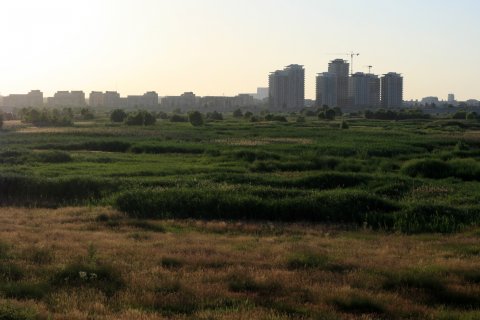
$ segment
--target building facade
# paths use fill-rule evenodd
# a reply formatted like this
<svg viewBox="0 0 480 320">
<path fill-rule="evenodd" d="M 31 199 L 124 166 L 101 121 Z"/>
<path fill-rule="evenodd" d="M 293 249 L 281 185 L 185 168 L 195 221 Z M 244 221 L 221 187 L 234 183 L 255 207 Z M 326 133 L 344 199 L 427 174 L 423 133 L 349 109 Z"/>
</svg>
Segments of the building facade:
<svg viewBox="0 0 480 320">
<path fill-rule="evenodd" d="M 3 98 L 3 102 L 2 103 L 5 108 L 13 109 L 14 108 L 37 107 L 43 106 L 43 93 L 39 90 L 33 90 L 26 94 L 12 94 Z"/>
<path fill-rule="evenodd" d="M 380 81 L 379 77 L 373 74 L 367 74 L 359 72 L 354 74 L 353 74 L 349 80 L 349 101 L 351 106 L 360 107 L 371 107 L 375 108 L 380 106 Z"/>
<path fill-rule="evenodd" d="M 305 93 L 305 71 L 302 65 L 293 64 L 288 66 L 283 70 L 278 70 L 269 74 L 269 106 L 271 110 L 280 111 L 293 111 L 302 109 L 304 107 Z"/>
<path fill-rule="evenodd" d="M 335 59 L 329 63 L 328 68 L 328 72 L 335 75 L 337 84 L 336 85 L 336 93 L 337 99 L 335 106 L 340 107 L 346 107 L 349 103 L 349 64 L 346 60 L 340 59 Z"/>
<path fill-rule="evenodd" d="M 315 104 L 318 106 L 323 106 L 325 105 L 331 107 L 337 107 L 337 78 L 335 74 L 327 72 L 317 74 L 316 81 L 316 100 Z"/>
<path fill-rule="evenodd" d="M 381 106 L 384 108 L 398 108 L 403 106 L 403 78 L 401 74 L 391 72 L 384 75 L 381 79 Z"/>
<path fill-rule="evenodd" d="M 57 107 L 80 107 L 86 105 L 85 94 L 83 91 L 59 91 L 54 94 L 53 98 L 48 99 L 50 106 Z"/>
</svg>

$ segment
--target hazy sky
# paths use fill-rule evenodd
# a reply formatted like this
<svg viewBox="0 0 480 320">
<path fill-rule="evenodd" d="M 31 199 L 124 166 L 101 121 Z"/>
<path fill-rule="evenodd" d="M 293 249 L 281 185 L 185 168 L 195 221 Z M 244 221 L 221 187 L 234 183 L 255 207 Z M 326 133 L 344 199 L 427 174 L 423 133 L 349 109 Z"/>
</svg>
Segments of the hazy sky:
<svg viewBox="0 0 480 320">
<path fill-rule="evenodd" d="M 479 22 L 480 0 L 194 0 L 2 0 L 0 24 L 0 94 L 23 93 L 33 89 L 41 89 L 47 97 L 58 90 L 84 90 L 88 93 L 92 90 L 118 90 L 123 95 L 141 93 L 155 89 L 161 96 L 179 94 L 185 91 L 193 91 L 198 95 L 231 95 L 256 91 L 256 87 L 267 86 L 268 73 L 292 63 L 303 64 L 306 69 L 306 98 L 314 98 L 315 73 L 326 71 L 328 61 L 338 57 L 348 58 L 337 54 L 353 50 L 361 53 L 354 65 L 356 71 L 367 71 L 366 65 L 373 65 L 375 73 L 397 72 L 405 74 L 405 99 L 434 95 L 444 99 L 452 91 L 459 99 L 480 98 L 480 27 Z"/>
</svg>

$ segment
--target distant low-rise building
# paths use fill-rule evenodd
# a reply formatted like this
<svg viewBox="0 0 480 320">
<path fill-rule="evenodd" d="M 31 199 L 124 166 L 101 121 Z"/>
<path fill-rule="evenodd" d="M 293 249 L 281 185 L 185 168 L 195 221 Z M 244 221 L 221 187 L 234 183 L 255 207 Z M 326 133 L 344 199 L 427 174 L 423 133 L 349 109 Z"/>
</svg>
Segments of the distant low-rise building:
<svg viewBox="0 0 480 320">
<path fill-rule="evenodd" d="M 86 105 L 85 94 L 83 91 L 59 91 L 54 94 L 53 98 L 48 98 L 48 105 L 55 107 L 81 107 Z"/>
<path fill-rule="evenodd" d="M 33 90 L 26 94 L 12 94 L 3 98 L 3 107 L 11 109 L 15 108 L 34 107 L 38 107 L 43 106 L 43 93 L 39 90 Z"/>
<path fill-rule="evenodd" d="M 430 106 L 434 105 L 438 106 L 440 103 L 440 101 L 438 97 L 431 96 L 429 97 L 425 97 L 421 100 L 421 104 L 425 106 Z"/>
<path fill-rule="evenodd" d="M 92 107 L 103 107 L 105 104 L 105 96 L 103 92 L 92 91 L 89 96 L 89 106 Z"/>
<path fill-rule="evenodd" d="M 130 108 L 153 108 L 158 107 L 158 95 L 157 93 L 152 91 L 153 92 L 148 92 L 143 95 L 131 95 L 127 96 L 127 107 Z"/>
</svg>

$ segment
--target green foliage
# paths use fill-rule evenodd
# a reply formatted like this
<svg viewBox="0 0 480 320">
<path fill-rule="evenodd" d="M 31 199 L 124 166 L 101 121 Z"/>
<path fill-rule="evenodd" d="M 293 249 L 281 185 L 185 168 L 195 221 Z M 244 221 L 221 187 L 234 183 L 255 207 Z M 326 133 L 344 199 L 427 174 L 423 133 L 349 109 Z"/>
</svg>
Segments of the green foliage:
<svg viewBox="0 0 480 320">
<path fill-rule="evenodd" d="M 207 113 L 207 120 L 212 121 L 219 121 L 223 120 L 223 116 L 220 112 L 214 111 L 210 113 Z"/>
<path fill-rule="evenodd" d="M 93 120 L 94 118 L 94 114 L 92 110 L 88 108 L 82 108 L 80 112 L 80 114 L 83 120 Z"/>
<path fill-rule="evenodd" d="M 116 109 L 112 111 L 110 115 L 110 119 L 111 121 L 116 123 L 120 123 L 124 122 L 127 117 L 127 113 L 122 109 Z"/>
<path fill-rule="evenodd" d="M 31 308 L 18 305 L 14 304 L 10 302 L 2 302 L 0 305 L 0 320 L 36 320 L 38 315 L 37 311 Z"/>
<path fill-rule="evenodd" d="M 340 129 L 349 129 L 349 126 L 347 122 L 346 121 L 342 121 L 340 125 Z"/>
<path fill-rule="evenodd" d="M 146 191 L 142 190 L 128 191 L 118 196 L 115 202 L 115 207 L 133 217 L 142 218 L 192 218 L 215 219 L 242 219 L 288 221 L 310 221 L 314 222 L 327 221 L 360 224 L 364 223 L 368 213 L 381 212 L 390 212 L 396 209 L 395 205 L 390 202 L 368 193 L 354 190 L 335 190 L 278 199 L 261 198 L 250 193 L 228 191 L 215 188 L 205 188 L 201 190 L 188 188 L 156 190 Z"/>
<path fill-rule="evenodd" d="M 239 118 L 243 117 L 243 113 L 242 113 L 241 109 L 236 109 L 235 111 L 234 109 L 233 116 L 233 117 L 238 118 Z"/>
<path fill-rule="evenodd" d="M 63 163 L 70 162 L 73 160 L 69 153 L 64 151 L 57 150 L 54 150 L 50 151 L 43 151 L 35 153 L 34 156 L 37 161 L 45 163 Z"/>
<path fill-rule="evenodd" d="M 455 232 L 462 229 L 466 226 L 474 223 L 480 221 L 480 216 L 478 211 L 473 211 L 444 205 L 424 203 L 416 203 L 408 206 L 395 215 L 395 228 L 400 231 L 407 233 L 434 232 L 447 233 Z"/>
<path fill-rule="evenodd" d="M 332 303 L 338 310 L 349 313 L 358 314 L 383 314 L 388 313 L 384 304 L 371 298 L 367 296 L 363 296 L 355 294 L 347 297 L 341 297 L 332 299 Z"/>
<path fill-rule="evenodd" d="M 288 259 L 287 266 L 290 269 L 321 269 L 327 266 L 329 262 L 329 258 L 327 256 L 313 253 L 309 252 L 305 252 L 303 253 L 299 253 L 295 254 Z"/>
<path fill-rule="evenodd" d="M 7 262 L 4 262 L 0 263 L 0 280 L 3 281 L 18 281 L 22 279 L 25 275 L 25 274 L 24 270 L 17 265 L 12 263 Z"/>
<path fill-rule="evenodd" d="M 228 282 L 228 286 L 230 291 L 235 292 L 240 292 L 255 293 L 259 294 L 263 296 L 268 296 L 277 295 L 283 291 L 283 286 L 279 282 L 275 281 L 257 281 L 248 275 L 238 274 L 234 274 L 229 277 Z"/>
<path fill-rule="evenodd" d="M 203 115 L 198 111 L 193 111 L 188 114 L 188 118 L 193 127 L 202 126 L 204 123 Z"/>
<path fill-rule="evenodd" d="M 184 116 L 182 116 L 178 114 L 174 114 L 170 117 L 170 121 L 173 122 L 188 122 L 188 118 Z"/>
<path fill-rule="evenodd" d="M 63 110 L 53 109 L 49 109 L 23 108 L 20 112 L 20 116 L 23 122 L 32 124 L 36 126 L 73 126 L 73 111 L 69 108 L 64 108 Z"/>
<path fill-rule="evenodd" d="M 126 116 L 125 123 L 128 125 L 143 126 L 147 126 L 154 125 L 156 121 L 156 117 L 151 113 L 147 111 L 143 110 L 142 110 L 137 111 L 128 113 L 127 118 Z"/>
<path fill-rule="evenodd" d="M 8 283 L 0 285 L 0 293 L 7 298 L 11 298 L 19 300 L 25 300 L 30 299 L 39 300 L 43 298 L 48 295 L 50 291 L 50 287 L 46 284 L 40 283 L 34 283 L 24 282 L 20 283 L 16 282 L 17 283 Z"/>
<path fill-rule="evenodd" d="M 446 178 L 451 176 L 451 167 L 445 162 L 440 160 L 432 159 L 416 159 L 406 162 L 402 167 L 402 173 L 412 177 L 422 177 L 435 179 L 439 179 Z"/>
</svg>

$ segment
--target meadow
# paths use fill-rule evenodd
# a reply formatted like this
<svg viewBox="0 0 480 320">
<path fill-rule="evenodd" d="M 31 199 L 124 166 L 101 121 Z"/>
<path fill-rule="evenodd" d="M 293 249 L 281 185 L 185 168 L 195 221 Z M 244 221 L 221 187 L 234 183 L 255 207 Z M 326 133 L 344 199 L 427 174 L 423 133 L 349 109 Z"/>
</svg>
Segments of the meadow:
<svg viewBox="0 0 480 320">
<path fill-rule="evenodd" d="M 0 226 L 0 319 L 210 319 L 479 319 L 480 293 L 478 266 L 480 250 L 478 244 L 480 213 L 478 183 L 480 179 L 480 121 L 441 118 L 393 121 L 348 117 L 335 121 L 286 115 L 284 119 L 272 117 L 255 121 L 230 116 L 195 127 L 189 123 L 158 120 L 153 126 L 126 126 L 97 115 L 92 121 L 77 121 L 69 127 L 38 127 L 18 121 L 6 121 L 0 133 Z"/>
</svg>

